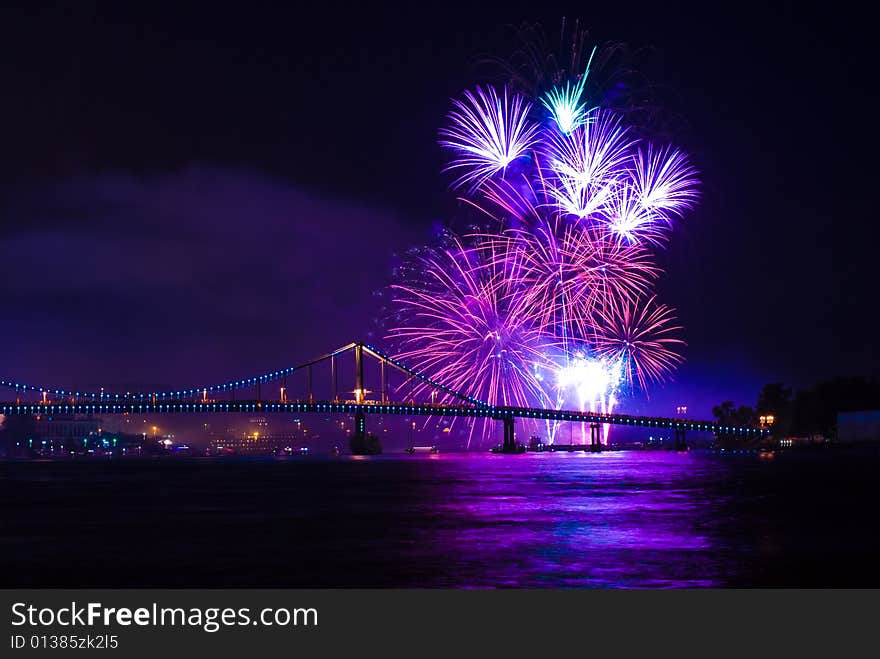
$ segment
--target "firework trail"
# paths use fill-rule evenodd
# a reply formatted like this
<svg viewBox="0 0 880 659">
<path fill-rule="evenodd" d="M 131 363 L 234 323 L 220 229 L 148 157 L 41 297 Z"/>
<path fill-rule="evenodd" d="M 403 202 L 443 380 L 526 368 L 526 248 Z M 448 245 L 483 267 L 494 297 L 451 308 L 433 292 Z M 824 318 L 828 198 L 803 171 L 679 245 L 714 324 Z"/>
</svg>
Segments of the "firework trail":
<svg viewBox="0 0 880 659">
<path fill-rule="evenodd" d="M 540 25 L 524 23 L 518 26 L 509 26 L 512 40 L 507 57 L 484 57 L 477 61 L 486 80 L 501 80 L 512 90 L 534 99 L 548 99 L 565 91 L 565 85 L 583 81 L 582 97 L 586 106 L 601 106 L 625 116 L 628 123 L 634 127 L 654 135 L 674 136 L 686 125 L 683 117 L 670 113 L 670 104 L 664 103 L 669 91 L 665 86 L 652 83 L 645 74 L 655 52 L 650 48 L 632 48 L 625 43 L 608 41 L 597 43 L 577 20 L 569 21 L 563 19 L 557 40 L 552 45 Z"/>
<path fill-rule="evenodd" d="M 589 68 L 596 49 L 594 48 L 583 73 L 576 83 L 567 79 L 563 85 L 553 87 L 541 101 L 550 112 L 552 117 L 561 133 L 568 135 L 575 129 L 588 121 L 590 112 L 585 103 L 581 101 L 589 72 Z"/>
</svg>

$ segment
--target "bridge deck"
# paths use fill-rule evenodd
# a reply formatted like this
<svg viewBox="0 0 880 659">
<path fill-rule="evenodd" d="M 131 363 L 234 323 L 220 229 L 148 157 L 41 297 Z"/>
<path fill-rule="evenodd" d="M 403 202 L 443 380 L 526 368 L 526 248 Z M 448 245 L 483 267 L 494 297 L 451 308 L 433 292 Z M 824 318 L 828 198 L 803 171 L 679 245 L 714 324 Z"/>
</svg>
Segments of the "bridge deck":
<svg viewBox="0 0 880 659">
<path fill-rule="evenodd" d="M 693 431 L 758 438 L 769 433 L 768 429 L 739 426 L 725 426 L 710 421 L 688 420 L 670 418 L 531 408 L 436 404 L 366 402 L 362 403 L 322 401 L 311 402 L 295 401 L 284 402 L 252 400 L 224 401 L 175 401 L 120 401 L 57 403 L 0 402 L 0 414 L 9 415 L 48 414 L 52 415 L 173 414 L 258 413 L 306 413 L 353 414 L 362 411 L 369 414 L 483 418 L 503 419 L 507 417 L 543 420 L 609 424 L 625 426 Z"/>
</svg>

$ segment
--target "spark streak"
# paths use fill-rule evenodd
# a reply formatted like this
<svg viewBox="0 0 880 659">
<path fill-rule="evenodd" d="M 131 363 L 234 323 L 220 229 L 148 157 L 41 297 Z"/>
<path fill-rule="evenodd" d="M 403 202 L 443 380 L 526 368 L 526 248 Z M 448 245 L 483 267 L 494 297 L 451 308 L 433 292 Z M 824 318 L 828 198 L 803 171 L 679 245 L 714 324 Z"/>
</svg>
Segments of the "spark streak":
<svg viewBox="0 0 880 659">
<path fill-rule="evenodd" d="M 477 87 L 475 93 L 466 90 L 463 101 L 453 100 L 454 110 L 449 114 L 450 126 L 440 131 L 445 138 L 441 144 L 454 150 L 458 155 L 449 164 L 448 169 L 465 169 L 455 183 L 456 186 L 470 186 L 473 190 L 488 178 L 500 172 L 504 172 L 513 161 L 523 155 L 536 142 L 538 127 L 527 119 L 532 105 L 520 95 L 510 94 L 505 87 L 500 96 L 491 85 L 485 88 Z"/>
</svg>

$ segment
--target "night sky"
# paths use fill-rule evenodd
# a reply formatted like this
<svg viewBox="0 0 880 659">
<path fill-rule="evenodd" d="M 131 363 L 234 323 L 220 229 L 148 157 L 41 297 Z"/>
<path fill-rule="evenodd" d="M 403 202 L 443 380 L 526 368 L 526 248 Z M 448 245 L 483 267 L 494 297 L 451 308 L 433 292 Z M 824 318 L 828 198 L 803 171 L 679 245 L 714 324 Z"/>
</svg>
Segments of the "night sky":
<svg viewBox="0 0 880 659">
<path fill-rule="evenodd" d="M 723 398 L 751 404 L 761 384 L 778 379 L 801 386 L 835 375 L 880 375 L 880 358 L 875 348 L 878 213 L 871 197 L 876 187 L 876 73 L 869 20 L 839 2 L 822 12 L 797 6 L 733 3 L 725 10 L 703 3 L 472 3 L 348 9 L 321 2 L 307 10 L 257 3 L 151 4 L 24 3 L 0 8 L 0 305 L 1 377 L 69 387 L 181 386 L 224 380 L 290 365 L 374 331 L 378 291 L 387 282 L 395 253 L 429 240 L 432 229 L 460 213 L 436 138 L 452 97 L 481 80 L 474 61 L 481 53 L 508 54 L 513 23 L 539 22 L 554 36 L 563 16 L 580 17 L 597 42 L 622 41 L 632 46 L 680 125 L 674 141 L 691 154 L 704 179 L 702 204 L 681 223 L 661 261 L 667 271 L 658 288 L 664 301 L 678 308 L 689 346 L 675 383 L 657 388 L 643 408 L 667 414 L 679 400 L 704 413 Z"/>
</svg>

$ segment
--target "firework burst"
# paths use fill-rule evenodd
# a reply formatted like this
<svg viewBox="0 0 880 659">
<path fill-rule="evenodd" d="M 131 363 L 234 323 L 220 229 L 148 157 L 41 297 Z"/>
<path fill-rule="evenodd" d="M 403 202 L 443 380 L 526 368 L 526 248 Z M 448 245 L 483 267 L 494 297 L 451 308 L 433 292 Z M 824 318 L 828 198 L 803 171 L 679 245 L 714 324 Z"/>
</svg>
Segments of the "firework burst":
<svg viewBox="0 0 880 659">
<path fill-rule="evenodd" d="M 596 50 L 594 46 L 584 74 L 575 82 L 567 80 L 561 85 L 554 86 L 541 101 L 550 112 L 552 118 L 556 123 L 558 128 L 564 134 L 569 134 L 577 127 L 589 121 L 589 111 L 585 103 L 581 102 L 591 62 Z"/>
<path fill-rule="evenodd" d="M 633 184 L 639 199 L 645 210 L 668 218 L 673 215 L 680 216 L 695 205 L 699 198 L 697 172 L 689 163 L 685 155 L 670 146 L 659 148 L 649 145 L 646 150 L 639 149 L 634 159 L 633 176 Z"/>
<path fill-rule="evenodd" d="M 639 193 L 633 186 L 624 184 L 620 186 L 611 193 L 603 206 L 601 213 L 597 213 L 596 218 L 604 224 L 607 231 L 613 238 L 631 245 L 642 243 L 660 244 L 666 238 L 666 229 L 670 228 L 670 223 L 662 216 L 646 207 Z"/>
<path fill-rule="evenodd" d="M 607 414 L 612 413 L 617 402 L 617 394 L 622 372 L 622 362 L 618 360 L 610 361 L 600 358 L 591 358 L 581 353 L 576 353 L 565 360 L 565 364 L 557 370 L 557 387 L 560 403 L 566 402 L 568 393 L 575 394 L 573 404 L 581 411 L 591 411 Z M 602 443 L 608 444 L 609 424 L 604 424 Z M 586 424 L 581 423 L 581 443 L 586 443 Z"/>
<path fill-rule="evenodd" d="M 390 338 L 399 346 L 398 358 L 423 372 L 430 373 L 449 387 L 494 405 L 528 406 L 536 401 L 546 404 L 550 401 L 544 389 L 541 371 L 552 366 L 547 357 L 553 341 L 532 322 L 528 307 L 528 299 L 520 294 L 519 264 L 515 260 L 498 258 L 489 244 L 466 247 L 456 238 L 450 246 L 418 256 L 416 265 L 421 274 L 417 283 L 393 285 L 402 323 L 390 332 Z"/>
<path fill-rule="evenodd" d="M 596 354 L 609 361 L 619 361 L 622 365 L 625 380 L 631 384 L 636 381 L 642 389 L 647 389 L 651 382 L 662 382 L 684 359 L 677 351 L 685 342 L 676 336 L 682 327 L 676 323 L 673 309 L 657 303 L 654 296 L 644 301 L 631 301 L 609 297 L 605 306 L 600 311 L 594 339 Z"/>
<path fill-rule="evenodd" d="M 595 230 L 585 230 L 561 218 L 544 221 L 528 229 L 512 229 L 499 236 L 481 236 L 491 247 L 492 259 L 515 263 L 519 286 L 518 294 L 523 300 L 521 310 L 529 315 L 530 321 L 548 335 L 560 340 L 564 346 L 592 333 L 597 305 L 608 297 L 632 299 L 646 293 L 658 272 L 651 262 L 647 251 L 636 245 L 624 245 L 604 238 Z"/>
<path fill-rule="evenodd" d="M 464 169 L 454 185 L 475 188 L 488 178 L 506 170 L 511 163 L 524 154 L 535 142 L 539 127 L 528 120 L 532 105 L 518 94 L 509 94 L 506 86 L 500 95 L 493 87 L 477 87 L 476 92 L 465 91 L 464 100 L 453 100 L 454 110 L 449 114 L 450 126 L 440 131 L 443 138 L 441 144 L 455 151 L 457 155 L 448 166 L 449 170 Z"/>
<path fill-rule="evenodd" d="M 422 251 L 409 266 L 414 276 L 392 287 L 398 325 L 388 332 L 398 358 L 454 389 L 494 405 L 558 407 L 565 404 L 598 411 L 613 410 L 623 384 L 644 389 L 668 378 L 682 361 L 679 329 L 672 310 L 656 301 L 652 288 L 660 273 L 652 251 L 665 246 L 676 224 L 698 200 L 698 174 L 681 150 L 646 142 L 621 114 L 604 107 L 587 109 L 587 77 L 593 54 L 583 67 L 583 44 L 578 41 L 577 56 L 529 97 L 502 88 L 478 87 L 454 102 L 447 126 L 441 130 L 441 144 L 454 154 L 447 168 L 458 174 L 452 186 L 466 189 L 462 199 L 492 219 L 492 229 L 472 229 L 463 239 L 454 235 L 443 246 Z M 557 426 L 547 427 L 551 439 Z"/>
</svg>

